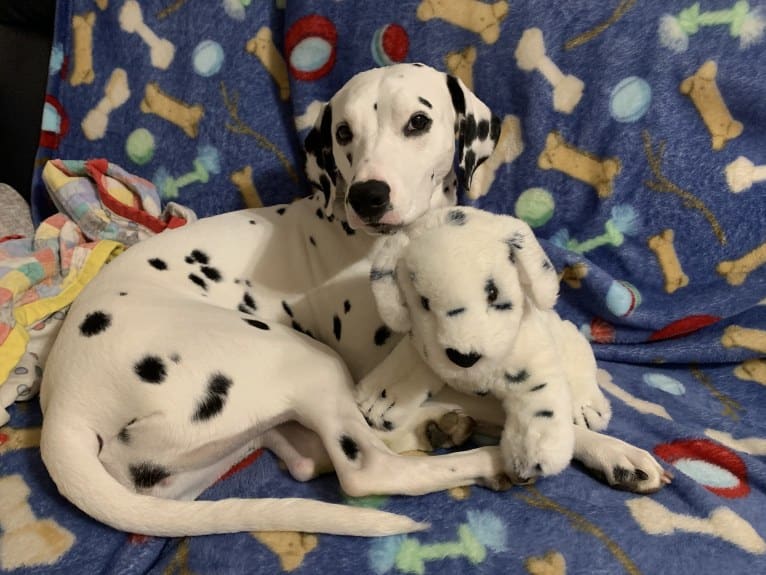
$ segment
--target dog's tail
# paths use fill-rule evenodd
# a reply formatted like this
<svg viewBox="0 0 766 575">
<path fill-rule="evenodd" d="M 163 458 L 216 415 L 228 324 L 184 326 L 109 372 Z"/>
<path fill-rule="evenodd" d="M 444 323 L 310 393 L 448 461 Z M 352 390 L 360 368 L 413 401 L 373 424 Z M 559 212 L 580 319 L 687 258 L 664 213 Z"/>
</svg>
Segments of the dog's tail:
<svg viewBox="0 0 766 575">
<path fill-rule="evenodd" d="M 42 458 L 60 493 L 88 515 L 116 529 L 137 534 L 174 537 L 247 531 L 297 531 L 359 536 L 382 536 L 423 530 L 429 526 L 404 516 L 375 510 L 297 498 L 273 499 L 227 499 L 215 501 L 180 501 L 139 494 L 123 486 L 106 470 L 98 458 L 98 439 L 93 431 L 75 421 L 56 422 L 52 416 L 43 426 L 41 445 Z"/>
</svg>

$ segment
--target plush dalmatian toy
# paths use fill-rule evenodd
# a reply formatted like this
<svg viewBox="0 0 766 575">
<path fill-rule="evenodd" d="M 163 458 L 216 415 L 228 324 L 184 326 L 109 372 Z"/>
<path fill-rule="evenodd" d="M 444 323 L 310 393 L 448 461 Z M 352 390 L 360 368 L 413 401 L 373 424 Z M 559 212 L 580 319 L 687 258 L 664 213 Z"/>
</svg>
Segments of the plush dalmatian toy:
<svg viewBox="0 0 766 575">
<path fill-rule="evenodd" d="M 500 445 L 509 477 L 519 481 L 560 472 L 569 464 L 575 449 L 575 423 L 597 431 L 605 428 L 611 416 L 610 405 L 596 384 L 596 363 L 591 347 L 571 322 L 563 320 L 553 309 L 558 293 L 558 279 L 553 267 L 527 224 L 511 216 L 495 215 L 470 207 L 440 209 L 426 215 L 407 230 L 380 240 L 373 254 L 372 286 L 382 318 L 395 331 L 409 333 L 387 359 L 360 384 L 356 397 L 369 420 L 385 420 L 384 429 L 393 427 L 446 384 L 465 394 L 494 395 L 504 407 L 505 419 Z"/>
</svg>

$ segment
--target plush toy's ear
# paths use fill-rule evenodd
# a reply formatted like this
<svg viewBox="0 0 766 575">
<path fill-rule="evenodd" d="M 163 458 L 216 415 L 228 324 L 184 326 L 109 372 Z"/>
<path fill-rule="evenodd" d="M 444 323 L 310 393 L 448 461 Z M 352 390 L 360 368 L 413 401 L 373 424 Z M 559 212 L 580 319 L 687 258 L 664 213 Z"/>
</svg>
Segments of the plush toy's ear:
<svg viewBox="0 0 766 575">
<path fill-rule="evenodd" d="M 447 85 L 456 114 L 456 128 L 458 163 L 458 179 L 465 192 L 469 189 L 472 177 L 477 167 L 489 157 L 496 147 L 499 138 L 501 127 L 500 120 L 492 114 L 489 108 L 471 92 L 459 78 L 447 74 Z"/>
<path fill-rule="evenodd" d="M 332 124 L 332 111 L 330 103 L 326 103 L 320 112 L 314 125 L 305 139 L 304 144 L 306 155 L 306 163 L 305 170 L 307 178 L 312 186 L 323 193 L 325 201 L 324 208 L 327 215 L 331 213 L 335 199 L 339 176 L 333 153 Z"/>
<path fill-rule="evenodd" d="M 377 241 L 371 253 L 372 266 L 370 274 L 371 284 L 381 318 L 393 330 L 397 332 L 408 332 L 411 328 L 410 314 L 397 277 L 397 267 L 403 250 L 409 243 L 409 237 L 403 232 L 399 232 L 393 235 L 383 237 Z"/>
<path fill-rule="evenodd" d="M 509 256 L 511 263 L 517 266 L 521 283 L 527 294 L 540 309 L 552 309 L 557 301 L 559 286 L 559 280 L 554 267 L 550 260 L 542 248 L 529 225 L 522 220 L 509 216 L 494 216 L 501 224 L 501 238 L 509 248 Z"/>
</svg>

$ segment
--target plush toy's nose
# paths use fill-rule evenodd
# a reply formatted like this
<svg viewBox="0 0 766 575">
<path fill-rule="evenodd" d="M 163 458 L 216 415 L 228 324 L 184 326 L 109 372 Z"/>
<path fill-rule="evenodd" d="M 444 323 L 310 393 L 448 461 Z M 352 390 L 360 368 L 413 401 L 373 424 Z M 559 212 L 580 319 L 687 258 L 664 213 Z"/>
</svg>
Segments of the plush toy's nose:
<svg viewBox="0 0 766 575">
<path fill-rule="evenodd" d="M 474 352 L 464 354 L 452 348 L 447 348 L 445 352 L 450 361 L 462 368 L 470 368 L 481 359 L 482 355 Z"/>
<path fill-rule="evenodd" d="M 369 223 L 377 222 L 389 209 L 389 202 L 390 188 L 388 184 L 382 181 L 376 180 L 367 180 L 367 181 L 355 183 L 349 188 L 348 195 L 348 201 L 356 213 L 360 218 Z"/>
</svg>

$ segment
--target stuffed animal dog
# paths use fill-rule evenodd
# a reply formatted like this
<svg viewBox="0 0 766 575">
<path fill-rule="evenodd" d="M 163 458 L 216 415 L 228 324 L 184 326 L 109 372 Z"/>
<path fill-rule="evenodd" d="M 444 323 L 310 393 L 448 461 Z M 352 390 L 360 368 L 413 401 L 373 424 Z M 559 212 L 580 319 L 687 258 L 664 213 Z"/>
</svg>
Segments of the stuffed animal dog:
<svg viewBox="0 0 766 575">
<path fill-rule="evenodd" d="M 106 267 L 85 289 L 72 306 L 47 361 L 41 393 L 43 420 L 41 446 L 43 461 L 61 493 L 89 515 L 119 529 L 152 535 L 178 536 L 239 531 L 300 531 L 379 536 L 424 528 L 405 516 L 304 500 L 231 499 L 219 501 L 177 501 L 194 499 L 250 450 L 263 446 L 276 452 L 297 480 L 311 479 L 329 458 L 345 491 L 354 496 L 375 493 L 418 494 L 492 479 L 502 473 L 502 458 L 496 447 L 441 457 L 423 458 L 395 456 L 367 424 L 352 398 L 353 384 L 388 354 L 398 339 L 379 319 L 369 284 L 369 253 L 375 238 L 366 232 L 398 229 L 433 208 L 454 204 L 456 177 L 452 169 L 456 146 L 461 179 L 469 182 L 475 166 L 492 152 L 499 129 L 488 108 L 458 80 L 423 65 L 409 64 L 371 70 L 355 76 L 324 106 L 306 140 L 308 178 L 319 191 L 314 196 L 286 205 L 224 214 L 161 234 L 132 247 Z"/>
<path fill-rule="evenodd" d="M 500 400 L 506 414 L 500 444 L 508 475 L 521 481 L 562 471 L 578 451 L 575 442 L 592 439 L 586 432 L 604 430 L 611 416 L 611 407 L 596 383 L 596 362 L 589 344 L 572 323 L 561 319 L 553 309 L 558 293 L 558 279 L 553 267 L 526 222 L 513 218 L 464 207 L 435 210 L 405 230 L 380 241 L 373 254 L 372 287 L 383 319 L 393 330 L 410 333 L 385 361 L 361 382 L 356 395 L 369 420 L 383 428 L 393 428 L 422 402 L 439 392 L 444 383 L 459 391 L 480 396 L 491 394 Z M 653 458 L 644 452 L 634 470 L 604 473 L 620 486 L 642 491 L 658 488 L 667 478 Z"/>
</svg>

